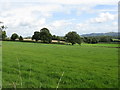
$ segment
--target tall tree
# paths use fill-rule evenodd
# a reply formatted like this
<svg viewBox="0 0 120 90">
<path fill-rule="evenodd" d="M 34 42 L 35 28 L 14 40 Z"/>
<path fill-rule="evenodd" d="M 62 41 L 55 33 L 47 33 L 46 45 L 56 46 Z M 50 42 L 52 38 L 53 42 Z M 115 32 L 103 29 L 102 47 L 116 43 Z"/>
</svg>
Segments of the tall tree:
<svg viewBox="0 0 120 90">
<path fill-rule="evenodd" d="M 73 44 L 71 45 L 77 44 L 75 43 L 81 44 L 81 38 L 76 32 L 72 31 L 73 32 L 69 32 L 65 35 L 67 43 L 68 42 Z"/>
<path fill-rule="evenodd" d="M 35 30 L 33 37 L 32 35 L 32 40 L 36 39 L 34 40 L 37 42 L 40 38 L 40 32 L 36 31 Z"/>
<path fill-rule="evenodd" d="M 7 38 L 6 32 L 7 31 L 2 31 L 2 40 L 5 40 L 6 36 Z"/>
<path fill-rule="evenodd" d="M 40 40 L 44 42 L 45 43 L 51 43 L 52 39 L 52 35 L 51 34 L 47 28 L 42 28 L 40 31 Z"/>
<path fill-rule="evenodd" d="M 15 41 L 19 36 L 15 33 L 13 35 L 12 33 L 11 40 Z"/>
<path fill-rule="evenodd" d="M 0 40 L 2 37 L 2 40 L 5 40 L 6 36 L 7 38 L 6 31 L 3 30 L 7 28 L 7 27 L 2 24 L 4 23 L 0 21 L 0 25 L 1 23 L 0 28 Z"/>
<path fill-rule="evenodd" d="M 23 41 L 23 37 L 21 35 L 19 38 L 19 41 Z"/>
</svg>

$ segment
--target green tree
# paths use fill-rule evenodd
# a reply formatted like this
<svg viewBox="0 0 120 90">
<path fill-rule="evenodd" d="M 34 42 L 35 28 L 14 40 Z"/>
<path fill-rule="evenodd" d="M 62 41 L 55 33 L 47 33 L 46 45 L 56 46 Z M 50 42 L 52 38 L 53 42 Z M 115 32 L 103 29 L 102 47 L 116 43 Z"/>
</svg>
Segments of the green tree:
<svg viewBox="0 0 120 90">
<path fill-rule="evenodd" d="M 5 40 L 6 36 L 7 38 L 6 31 L 2 31 L 7 28 L 8 27 L 6 27 L 3 25 L 1 25 L 0 28 L 0 38 L 2 38 L 2 40 Z M 0 23 L 4 23 L 2 22 L 0 22 Z"/>
<path fill-rule="evenodd" d="M 19 41 L 23 41 L 23 37 L 21 35 L 19 38 Z"/>
<path fill-rule="evenodd" d="M 42 28 L 40 31 L 40 40 L 44 42 L 45 43 L 51 43 L 52 39 L 52 35 L 51 34 L 47 28 Z"/>
<path fill-rule="evenodd" d="M 7 38 L 6 32 L 7 31 L 2 31 L 2 40 L 5 40 L 6 36 Z"/>
<path fill-rule="evenodd" d="M 94 36 L 91 40 L 91 44 L 95 44 L 99 42 L 97 40 Z"/>
<path fill-rule="evenodd" d="M 11 40 L 15 41 L 19 36 L 15 33 L 13 35 L 12 33 Z"/>
<path fill-rule="evenodd" d="M 93 44 L 98 43 L 98 41 L 96 37 L 84 37 L 83 40 L 85 43 Z"/>
<path fill-rule="evenodd" d="M 102 42 L 111 42 L 112 37 L 108 36 L 101 36 L 99 41 Z"/>
<path fill-rule="evenodd" d="M 72 31 L 73 32 L 69 32 L 65 35 L 67 43 L 68 42 L 73 44 L 71 45 L 77 44 L 75 43 L 81 44 L 81 38 L 77 33 Z"/>
<path fill-rule="evenodd" d="M 32 40 L 36 39 L 34 40 L 37 42 L 40 38 L 40 32 L 36 31 L 35 30 L 33 37 L 32 35 Z"/>
<path fill-rule="evenodd" d="M 55 35 L 53 35 L 52 38 L 52 40 L 57 40 L 57 36 Z"/>
</svg>

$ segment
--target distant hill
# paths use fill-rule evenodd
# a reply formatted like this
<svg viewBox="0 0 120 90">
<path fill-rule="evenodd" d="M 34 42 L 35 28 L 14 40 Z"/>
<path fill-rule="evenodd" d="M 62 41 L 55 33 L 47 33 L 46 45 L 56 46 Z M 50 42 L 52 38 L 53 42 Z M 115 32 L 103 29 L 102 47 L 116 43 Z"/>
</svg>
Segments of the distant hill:
<svg viewBox="0 0 120 90">
<path fill-rule="evenodd" d="M 110 32 L 106 33 L 96 33 L 84 34 L 80 35 L 84 37 L 97 36 L 118 36 L 119 35 L 120 37 L 120 31 L 119 33 L 117 32 Z"/>
</svg>

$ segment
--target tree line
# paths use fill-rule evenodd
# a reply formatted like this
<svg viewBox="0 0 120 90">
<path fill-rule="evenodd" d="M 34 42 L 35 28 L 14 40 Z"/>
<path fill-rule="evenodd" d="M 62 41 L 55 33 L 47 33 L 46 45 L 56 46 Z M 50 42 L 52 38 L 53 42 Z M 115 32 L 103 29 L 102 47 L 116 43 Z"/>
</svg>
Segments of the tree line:
<svg viewBox="0 0 120 90">
<path fill-rule="evenodd" d="M 36 41 L 37 42 L 39 41 L 45 43 L 52 43 L 52 40 L 57 40 L 58 42 L 63 41 L 69 43 L 73 44 L 71 45 L 78 44 L 80 45 L 82 42 L 91 44 L 95 44 L 101 42 L 113 42 L 113 37 L 109 36 L 101 36 L 87 37 L 82 37 L 78 34 L 77 33 L 77 32 L 72 31 L 67 33 L 65 36 L 60 36 L 52 35 L 49 30 L 50 29 L 44 28 L 43 28 L 39 31 L 35 31 L 33 35 L 32 34 L 31 39 Z M 15 41 L 17 38 L 19 41 L 23 41 L 24 40 L 23 37 L 18 35 L 19 34 L 13 33 L 10 38 L 11 41 Z M 0 30 L 2 33 L 2 37 L 1 35 L 2 39 L 2 40 L 6 40 L 7 38 L 6 31 L 4 31 L 5 27 L 3 25 Z"/>
<path fill-rule="evenodd" d="M 70 43 L 73 45 L 77 43 L 77 44 L 81 44 L 81 39 L 80 35 L 73 31 L 72 32 L 68 32 L 65 36 L 61 37 L 63 36 L 59 37 L 61 36 L 52 35 L 49 30 L 50 29 L 44 28 L 43 28 L 39 31 L 35 31 L 31 38 L 31 39 L 36 41 L 37 43 L 40 39 L 41 42 L 46 43 L 50 43 L 53 41 L 51 40 L 64 41 Z M 11 41 L 16 41 L 14 40 L 19 39 L 19 41 L 23 41 L 24 40 L 22 36 L 20 36 L 16 33 L 13 33 L 10 38 Z M 6 31 L 2 30 L 4 29 L 3 27 L 1 31 L 2 31 L 2 40 L 6 40 L 7 38 Z"/>
<path fill-rule="evenodd" d="M 83 42 L 93 44 L 101 42 L 113 42 L 113 37 L 109 36 L 92 36 L 94 37 L 90 36 L 92 37 L 85 37 L 83 38 Z"/>
<path fill-rule="evenodd" d="M 70 32 L 69 32 L 63 37 L 58 36 L 54 35 L 53 36 L 47 28 L 42 28 L 39 33 L 39 31 L 34 32 L 34 35 L 32 36 L 32 40 L 36 40 L 34 41 L 38 42 L 36 41 L 41 40 L 41 42 L 46 43 L 50 43 L 53 41 L 51 40 L 65 41 L 69 43 L 72 43 L 72 45 L 77 44 L 75 43 L 81 44 L 81 39 L 80 35 L 79 35 L 75 32 L 74 31 Z"/>
</svg>

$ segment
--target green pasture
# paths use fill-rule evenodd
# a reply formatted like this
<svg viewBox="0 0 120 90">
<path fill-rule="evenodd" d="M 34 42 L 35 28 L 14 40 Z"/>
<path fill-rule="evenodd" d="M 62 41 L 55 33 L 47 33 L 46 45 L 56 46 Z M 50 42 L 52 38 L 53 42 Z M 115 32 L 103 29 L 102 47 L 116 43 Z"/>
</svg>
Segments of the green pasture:
<svg viewBox="0 0 120 90">
<path fill-rule="evenodd" d="M 91 47 L 88 45 L 81 44 L 83 45 L 79 46 L 81 45 L 73 45 L 75 46 L 70 45 L 66 45 L 48 44 L 33 43 L 21 42 L 10 42 L 4 41 L 2 44 L 2 66 L 3 70 L 2 75 L 2 82 L 3 88 L 114 88 L 118 87 L 118 48 L 97 47 Z M 115 47 L 117 46 L 116 44 Z"/>
<path fill-rule="evenodd" d="M 85 46 L 85 45 L 89 46 L 93 46 L 106 47 L 120 47 L 119 44 L 112 44 L 102 43 L 92 44 L 88 44 L 84 43 L 81 45 Z"/>
</svg>

